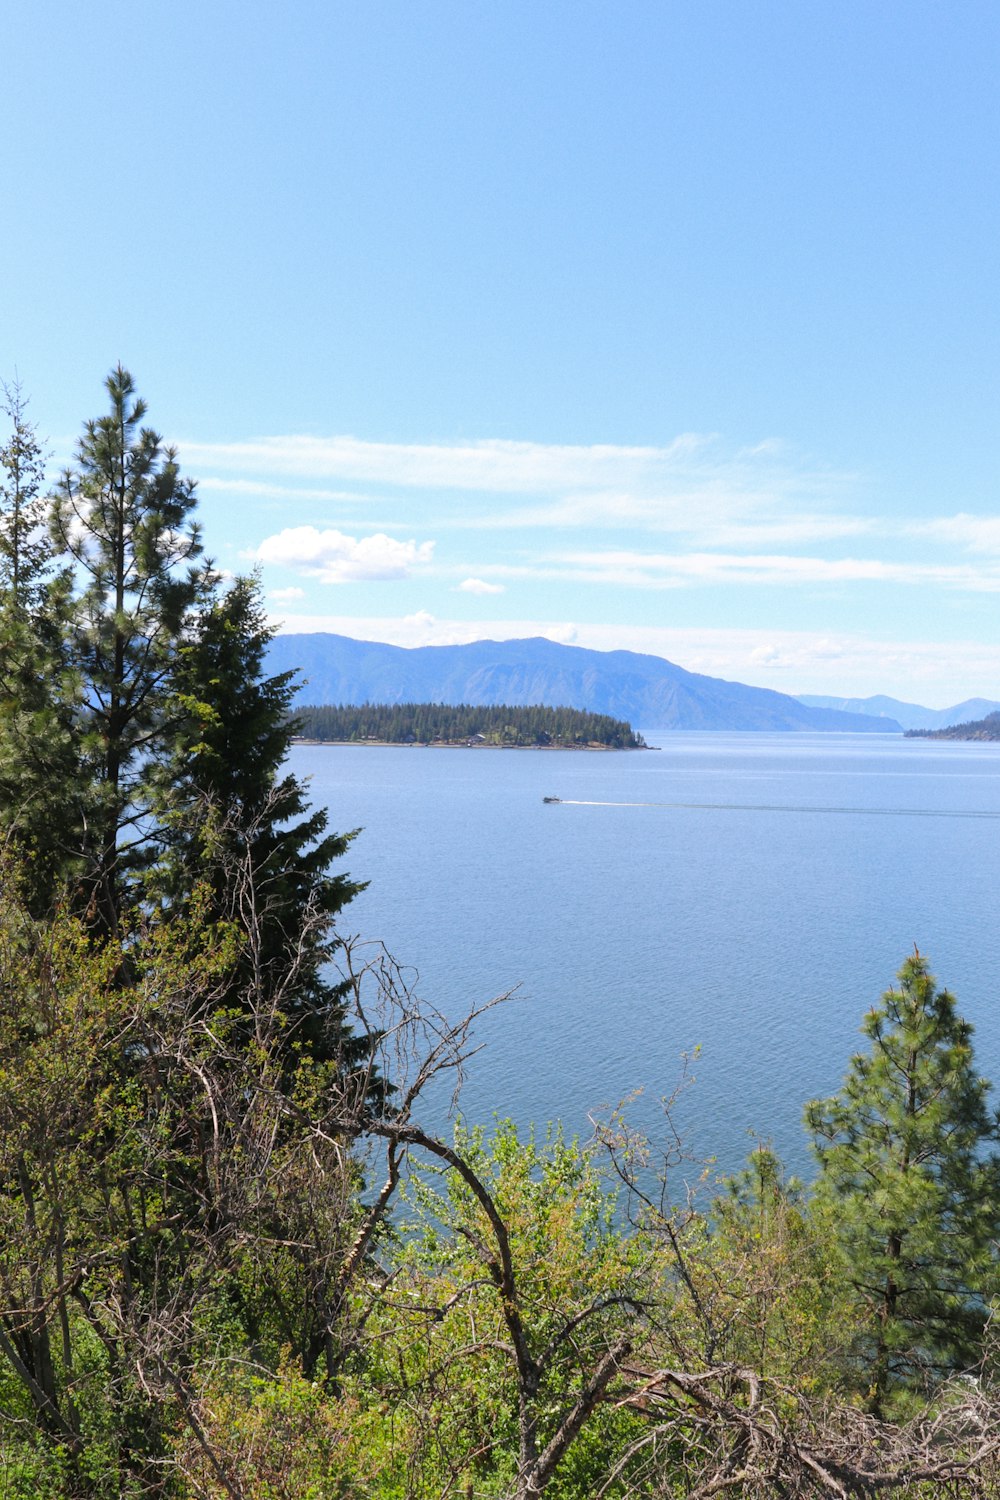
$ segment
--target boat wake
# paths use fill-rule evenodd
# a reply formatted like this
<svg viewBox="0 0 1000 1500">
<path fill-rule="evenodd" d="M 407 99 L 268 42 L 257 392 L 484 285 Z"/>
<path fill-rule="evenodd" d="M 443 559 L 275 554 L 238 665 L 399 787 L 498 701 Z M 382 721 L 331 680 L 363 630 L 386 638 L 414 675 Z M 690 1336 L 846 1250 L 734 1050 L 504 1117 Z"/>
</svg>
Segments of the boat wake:
<svg viewBox="0 0 1000 1500">
<path fill-rule="evenodd" d="M 654 808 L 703 811 L 814 814 L 831 814 L 853 816 L 946 818 L 1000 820 L 1000 811 L 971 810 L 922 809 L 770 804 L 750 804 L 644 801 L 611 801 L 559 798 L 546 798 L 545 801 L 558 802 L 565 806 L 634 808 Z"/>
</svg>

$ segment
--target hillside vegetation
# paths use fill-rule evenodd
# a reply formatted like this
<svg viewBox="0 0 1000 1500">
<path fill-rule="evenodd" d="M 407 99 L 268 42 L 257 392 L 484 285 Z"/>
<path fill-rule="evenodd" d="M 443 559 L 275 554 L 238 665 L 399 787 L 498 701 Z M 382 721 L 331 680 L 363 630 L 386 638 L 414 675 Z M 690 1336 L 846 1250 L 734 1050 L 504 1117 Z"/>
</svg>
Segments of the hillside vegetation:
<svg viewBox="0 0 1000 1500">
<path fill-rule="evenodd" d="M 1000 1298 L 1000 1126 L 975 1063 L 971 1029 L 916 951 L 868 1015 L 840 1091 L 805 1108 L 817 1169 L 811 1187 L 789 1180 L 766 1145 L 730 1180 L 685 1157 L 666 1102 L 661 1140 L 638 1136 L 623 1109 L 598 1118 L 586 1143 L 500 1121 L 443 1132 L 433 1126 L 476 1046 L 475 1024 L 495 1000 L 447 1016 L 419 994 L 384 947 L 346 938 L 341 914 L 360 886 L 330 867 L 348 851 L 289 768 L 292 682 L 265 669 L 269 636 L 255 579 L 221 580 L 201 558 L 193 485 L 149 426 L 130 375 L 119 367 L 107 379 L 108 413 L 85 425 L 73 464 L 45 494 L 40 446 L 16 391 L 7 400 L 12 432 L 0 451 L 0 1494 L 4 1500 L 640 1500 L 996 1496 L 1000 1488 L 1000 1407 L 994 1311 Z"/>
<path fill-rule="evenodd" d="M 360 743 L 373 742 L 465 745 L 476 742 L 497 746 L 629 749 L 646 748 L 644 740 L 624 721 L 568 708 L 432 704 L 365 704 L 358 706 L 306 706 L 295 710 L 296 734 L 310 740 Z"/>
</svg>

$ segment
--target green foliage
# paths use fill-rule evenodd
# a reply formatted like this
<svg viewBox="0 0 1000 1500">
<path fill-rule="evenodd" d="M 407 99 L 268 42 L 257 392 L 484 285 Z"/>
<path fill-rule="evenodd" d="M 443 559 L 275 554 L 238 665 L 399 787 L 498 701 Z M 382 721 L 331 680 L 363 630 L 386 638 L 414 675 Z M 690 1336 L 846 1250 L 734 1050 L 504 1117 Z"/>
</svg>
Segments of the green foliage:
<svg viewBox="0 0 1000 1500">
<path fill-rule="evenodd" d="M 820 1165 L 817 1200 L 830 1209 L 848 1277 L 866 1314 L 866 1330 L 858 1351 L 876 1409 L 893 1389 L 976 1367 L 981 1360 L 983 1333 L 997 1283 L 995 1242 L 1000 1225 L 1000 1159 L 992 1148 L 998 1140 L 997 1118 L 987 1107 L 988 1083 L 974 1072 L 971 1025 L 958 1016 L 954 996 L 936 987 L 925 958 L 917 952 L 899 970 L 899 989 L 890 989 L 864 1020 L 870 1050 L 854 1057 L 840 1093 L 807 1106 L 806 1117 Z"/>
<path fill-rule="evenodd" d="M 35 427 L 27 418 L 27 402 L 17 381 L 10 385 L 3 385 L 3 408 L 11 424 L 10 436 L 0 447 L 0 573 L 6 601 L 22 612 L 27 612 L 37 601 L 44 578 L 51 566 L 51 552 L 46 533 L 47 504 L 42 494 L 44 479 L 44 457 Z"/>
<path fill-rule="evenodd" d="M 287 710 L 294 690 L 291 674 L 262 675 L 266 649 L 272 633 L 266 622 L 257 579 L 243 577 L 199 611 L 179 651 L 173 678 L 173 716 L 168 755 L 156 773 L 156 806 L 165 847 L 150 885 L 174 912 L 185 910 L 195 892 L 211 891 L 213 916 L 236 924 L 244 934 L 244 970 L 234 977 L 258 1008 L 278 998 L 289 1027 L 287 1043 L 322 1060 L 345 1059 L 348 1040 L 343 1018 L 345 989 L 328 978 L 333 918 L 361 887 L 343 875 L 328 874 L 330 865 L 343 856 L 353 835 L 330 834 L 324 809 L 309 810 L 303 784 L 285 767 L 292 731 Z"/>
<path fill-rule="evenodd" d="M 812 1202 L 762 1147 L 701 1213 L 649 1192 L 648 1161 L 563 1139 L 523 1137 L 509 1121 L 442 1142 L 409 1123 L 410 1093 L 399 1110 L 368 1108 L 359 1123 L 341 1068 L 301 1053 L 288 1070 L 287 1020 L 274 996 L 254 992 L 240 924 L 218 920 L 211 885 L 131 928 L 127 942 L 96 941 L 86 924 L 64 913 L 40 924 L 18 900 L 13 870 L 0 883 L 0 1467 L 14 1496 L 136 1496 L 422 1500 L 448 1493 L 492 1500 L 682 1494 L 748 1463 L 750 1432 L 761 1458 L 741 1494 L 764 1497 L 768 1464 L 784 1479 L 805 1472 L 803 1450 L 853 1463 L 862 1413 L 823 1415 L 849 1389 L 854 1360 L 875 1350 L 858 1238 L 865 1210 L 824 1178 Z M 363 1244 L 374 1195 L 348 1153 L 362 1127 L 409 1155 L 392 1232 Z M 930 1113 L 966 1073 L 966 1036 L 921 964 L 911 960 L 900 993 L 923 992 L 923 1041 L 946 1030 L 952 1053 L 936 1092 L 915 1089 Z M 931 1426 L 963 1454 L 971 1419 L 955 1393 L 944 1393 Z M 947 1238 L 966 1210 L 937 1198 L 937 1230 Z M 880 1030 L 891 1049 L 900 1024 L 901 995 Z M 923 1324 L 909 1346 L 929 1369 L 929 1334 Z M 950 1162 L 938 1175 L 953 1193 L 965 1180 Z M 863 1429 L 897 1446 L 902 1428 Z"/>
<path fill-rule="evenodd" d="M 476 743 L 512 747 L 597 747 L 613 749 L 646 748 L 643 740 L 627 723 L 608 716 L 565 707 L 485 705 L 404 704 L 366 704 L 359 706 L 308 706 L 295 709 L 297 734 L 318 741 L 465 744 Z"/>
<path fill-rule="evenodd" d="M 838 1273 L 841 1266 L 831 1246 L 828 1227 L 796 1180 L 786 1181 L 780 1162 L 769 1145 L 758 1145 L 743 1170 L 725 1181 L 703 1218 L 694 1218 L 676 1251 L 674 1276 L 680 1270 L 677 1313 L 686 1312 L 681 1338 L 689 1348 L 701 1347 L 707 1366 L 721 1360 L 751 1367 L 760 1374 L 807 1392 L 833 1387 L 842 1376 L 843 1349 L 852 1321 L 852 1308 Z"/>
<path fill-rule="evenodd" d="M 133 929 L 126 944 L 95 941 L 78 919 L 61 915 L 41 930 L 16 900 L 8 871 L 0 917 L 0 1365 L 11 1392 L 7 1407 L 44 1448 L 62 1452 L 75 1481 L 100 1473 L 105 1495 L 145 1492 L 179 1432 L 193 1429 L 198 1394 L 190 1372 L 229 1359 L 257 1363 L 280 1344 L 308 1371 L 337 1313 L 334 1286 L 360 1216 L 355 1173 L 340 1140 L 314 1136 L 315 1114 L 296 1130 L 284 1128 L 310 1096 L 336 1103 L 340 1067 L 301 1064 L 286 1086 L 285 1025 L 276 1008 L 255 1010 L 252 1042 L 246 1037 L 246 1008 L 231 1006 L 244 948 L 238 929 L 209 922 L 195 900 L 180 921 L 160 920 Z"/>
<path fill-rule="evenodd" d="M 78 718 L 84 762 L 94 793 L 87 868 L 88 900 L 100 930 L 115 933 L 131 876 L 146 863 L 151 830 L 146 784 L 149 765 L 160 753 L 167 721 L 177 647 L 193 607 L 211 586 L 211 571 L 196 564 L 201 548 L 199 528 L 194 520 L 195 486 L 180 475 L 175 453 L 153 429 L 142 425 L 147 405 L 137 396 L 132 376 L 119 365 L 107 378 L 110 413 L 87 423 L 77 449 L 76 466 L 62 474 L 53 502 L 51 520 L 54 538 L 85 584 L 74 604 L 71 659 L 84 700 Z"/>
<path fill-rule="evenodd" d="M 5 409 L 13 427 L 9 439 L 0 449 L 0 829 L 8 847 L 16 848 L 22 860 L 25 894 L 35 912 L 49 911 L 65 875 L 78 872 L 88 800 L 82 782 L 74 725 L 77 707 L 77 684 L 68 659 L 70 582 L 67 573 L 55 571 L 55 559 L 45 526 L 48 504 L 42 493 L 45 460 L 34 427 L 26 419 L 26 403 L 17 384 L 5 390 Z"/>
<path fill-rule="evenodd" d="M 640 1307 L 647 1287 L 645 1258 L 616 1222 L 616 1199 L 593 1154 L 555 1132 L 543 1142 L 521 1137 L 511 1121 L 503 1121 L 488 1141 L 482 1131 L 456 1133 L 455 1150 L 486 1190 L 509 1235 L 513 1281 L 505 1292 L 498 1266 L 494 1226 L 465 1177 L 446 1164 L 413 1166 L 405 1195 L 411 1212 L 396 1226 L 400 1249 L 375 1322 L 369 1324 L 369 1359 L 364 1383 L 394 1409 L 391 1456 L 396 1485 L 385 1493 L 403 1496 L 456 1492 L 498 1497 L 513 1493 L 525 1426 L 541 1450 L 578 1400 L 597 1363 L 620 1341 L 639 1344 L 643 1337 Z M 598 1402 L 546 1488 L 546 1494 L 579 1500 L 594 1494 L 612 1459 L 638 1427 L 636 1417 L 604 1400 Z M 507 1297 L 515 1300 L 529 1358 L 537 1367 L 537 1383 L 526 1388 L 513 1346 Z"/>
<path fill-rule="evenodd" d="M 989 1493 L 1000 1445 L 1000 1405 L 988 1352 L 1000 1230 L 1000 1131 L 973 1063 L 970 1029 L 917 953 L 864 1024 L 870 1050 L 854 1058 L 841 1093 L 807 1107 L 821 1172 L 810 1197 L 762 1146 L 706 1207 L 672 1201 L 676 1153 L 654 1174 L 648 1150 L 617 1116 L 594 1144 L 521 1135 L 510 1121 L 443 1142 L 418 1123 L 420 1091 L 463 1063 L 474 1013 L 454 1024 L 417 1001 L 385 953 L 359 968 L 332 924 L 358 886 L 328 869 L 347 849 L 286 768 L 294 682 L 263 671 L 270 639 L 256 578 L 225 589 L 201 562 L 193 489 L 144 418 L 130 375 L 119 367 L 109 378 L 110 414 L 86 425 L 75 470 L 63 476 L 51 520 L 61 555 L 41 531 L 42 453 L 17 388 L 7 394 L 12 433 L 0 450 L 0 1493 L 12 1500 L 220 1497 L 233 1500 L 587 1499 L 591 1497 L 874 1493 Z M 319 738 L 635 745 L 626 724 L 564 709 L 366 707 L 305 711 L 300 726 Z"/>
<path fill-rule="evenodd" d="M 227 1481 L 237 1487 L 242 1500 L 350 1500 L 362 1494 L 386 1494 L 368 1486 L 378 1469 L 378 1445 L 353 1400 L 333 1397 L 319 1382 L 306 1378 L 294 1363 L 285 1362 L 272 1374 L 234 1365 L 211 1370 L 197 1400 L 199 1424 L 223 1467 Z M 207 1500 L 224 1500 L 228 1492 L 190 1428 L 179 1434 L 172 1453 L 193 1493 Z"/>
<path fill-rule="evenodd" d="M 86 425 L 74 469 L 64 474 L 48 511 L 57 553 L 40 530 L 42 457 L 18 393 L 7 404 L 15 428 L 0 463 L 0 831 L 21 864 L 5 869 L 0 905 L 0 1385 L 9 1390 L 0 1415 L 17 1429 L 16 1462 L 41 1494 L 45 1471 L 96 1494 L 147 1492 L 174 1430 L 193 1423 L 189 1375 L 208 1349 L 275 1360 L 281 1347 L 306 1371 L 338 1364 L 344 1256 L 363 1214 L 351 1149 L 366 1096 L 382 1097 L 371 1060 L 375 1037 L 352 1037 L 345 1018 L 347 986 L 328 977 L 334 918 L 358 887 L 327 869 L 346 848 L 283 765 L 290 738 L 290 679 L 262 674 L 268 632 L 255 580 L 238 580 L 226 594 L 201 562 L 193 485 L 151 428 L 127 370 L 109 376 L 110 414 Z"/>
<path fill-rule="evenodd" d="M 122 956 L 108 949 L 95 953 L 78 925 L 59 919 L 44 933 L 28 919 L 12 895 L 13 877 L 8 869 L 5 880 L 0 951 L 0 1349 L 17 1381 L 20 1412 L 63 1454 L 72 1472 L 81 1478 L 102 1438 L 109 1386 L 120 1422 L 115 1438 L 121 1439 L 139 1395 L 126 1369 L 111 1373 L 104 1345 L 84 1306 L 93 1304 L 95 1287 L 121 1254 L 121 1181 L 131 1176 L 129 1144 L 134 1140 L 135 1093 L 121 1084 L 123 1050 L 136 1035 L 129 995 L 112 981 Z"/>
</svg>

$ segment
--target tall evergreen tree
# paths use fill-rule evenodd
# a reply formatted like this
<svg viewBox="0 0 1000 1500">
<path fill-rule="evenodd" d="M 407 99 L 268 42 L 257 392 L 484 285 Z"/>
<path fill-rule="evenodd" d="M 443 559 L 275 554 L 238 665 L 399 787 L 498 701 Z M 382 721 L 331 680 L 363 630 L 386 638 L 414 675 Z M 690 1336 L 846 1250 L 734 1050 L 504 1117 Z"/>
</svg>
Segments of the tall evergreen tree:
<svg viewBox="0 0 1000 1500">
<path fill-rule="evenodd" d="M 272 1070 L 263 1082 L 306 1109 L 319 1107 L 339 1120 L 341 1161 L 361 1121 L 365 1102 L 382 1098 L 383 1081 L 374 1074 L 374 1036 L 353 1034 L 348 1021 L 348 984 L 339 982 L 329 963 L 336 943 L 334 918 L 360 887 L 343 874 L 330 874 L 330 863 L 343 857 L 352 836 L 329 833 L 325 810 L 309 808 L 303 784 L 285 764 L 295 725 L 288 712 L 294 688 L 291 672 L 268 676 L 265 659 L 271 632 L 265 621 L 257 578 L 241 578 L 200 613 L 178 658 L 173 753 L 162 765 L 158 814 L 167 840 L 151 884 L 175 917 L 190 908 L 197 919 L 235 929 L 240 942 L 224 988 L 212 1001 L 226 1012 L 235 1073 L 249 1063 Z M 280 1326 L 282 1340 L 310 1373 L 322 1362 L 333 1379 L 340 1356 L 337 1330 L 342 1314 L 337 1224 L 304 1203 L 301 1220 L 295 1222 L 266 1194 L 256 1210 L 258 1233 L 286 1251 L 259 1258 L 236 1299 L 243 1324 L 256 1338 L 264 1328 Z M 292 1141 L 296 1129 L 289 1114 L 278 1131 L 281 1141 Z"/>
<path fill-rule="evenodd" d="M 997 1117 L 987 1106 L 988 1083 L 974 1072 L 971 1025 L 958 1015 L 953 995 L 936 987 L 926 959 L 917 951 L 899 970 L 899 988 L 887 991 L 862 1024 L 871 1049 L 853 1057 L 843 1088 L 834 1097 L 807 1105 L 806 1119 L 820 1164 L 819 1201 L 832 1207 L 848 1274 L 868 1314 L 866 1344 L 862 1351 L 873 1408 L 878 1412 L 894 1387 L 971 1368 L 979 1359 L 990 1294 L 998 1283 L 995 1242 L 1000 1226 L 1000 1159 L 993 1148 L 1000 1139 Z"/>
<path fill-rule="evenodd" d="M 162 765 L 158 808 L 167 842 L 157 875 L 160 892 L 176 907 L 189 901 L 197 888 L 210 890 L 212 916 L 237 923 L 246 947 L 238 988 L 268 1015 L 280 1009 L 291 1043 L 307 1047 L 313 1059 L 349 1061 L 342 988 L 326 974 L 334 917 L 360 888 L 345 875 L 328 873 L 331 863 L 343 856 L 352 836 L 329 833 L 325 810 L 309 808 L 303 783 L 287 769 L 286 758 L 294 728 L 289 708 L 294 692 L 293 673 L 265 674 L 265 655 L 272 632 L 266 623 L 257 578 L 240 578 L 201 612 L 177 659 L 172 756 Z"/>
<path fill-rule="evenodd" d="M 4 387 L 3 407 L 10 421 L 10 436 L 0 447 L 0 836 L 22 856 L 24 897 L 36 915 L 48 911 L 79 853 L 85 821 L 84 789 L 79 773 L 74 724 L 76 693 L 66 647 L 70 587 L 67 573 L 57 569 L 46 525 L 48 502 L 44 494 L 44 454 L 19 383 Z"/>
<path fill-rule="evenodd" d="M 82 746 L 96 801 L 89 828 L 88 871 L 90 905 L 98 931 L 116 932 L 128 877 L 148 860 L 152 827 L 144 787 L 149 767 L 161 749 L 179 640 L 192 609 L 213 585 L 211 569 L 197 562 L 201 549 L 199 528 L 193 519 L 195 483 L 181 477 L 174 450 L 142 422 L 147 410 L 129 373 L 119 364 L 105 381 L 111 407 L 108 415 L 87 422 L 77 450 L 76 467 L 63 473 L 53 502 L 53 535 L 85 583 L 75 609 L 73 655 L 82 690 Z"/>
<path fill-rule="evenodd" d="M 20 384 L 16 379 L 11 385 L 3 384 L 3 409 L 10 421 L 10 435 L 0 449 L 0 575 L 5 603 L 26 612 L 38 602 L 43 581 L 51 566 L 51 549 L 46 532 L 47 502 L 42 492 L 45 468 L 44 456 L 35 426 L 27 418 L 27 402 Z"/>
</svg>

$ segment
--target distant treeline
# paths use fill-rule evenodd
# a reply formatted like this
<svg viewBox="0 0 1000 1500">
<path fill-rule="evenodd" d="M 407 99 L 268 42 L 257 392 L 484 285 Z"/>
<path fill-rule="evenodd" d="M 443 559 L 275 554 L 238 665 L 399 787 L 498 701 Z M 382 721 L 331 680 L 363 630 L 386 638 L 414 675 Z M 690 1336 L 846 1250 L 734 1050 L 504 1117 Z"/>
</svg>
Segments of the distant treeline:
<svg viewBox="0 0 1000 1500">
<path fill-rule="evenodd" d="M 306 739 L 337 742 L 442 743 L 482 742 L 499 746 L 599 746 L 612 749 L 646 749 L 642 736 L 634 733 L 629 723 L 603 715 L 566 707 L 489 705 L 401 704 L 366 704 L 361 705 L 311 706 L 295 709 L 296 733 Z"/>
<path fill-rule="evenodd" d="M 906 737 L 916 737 L 955 740 L 980 741 L 1000 741 L 1000 711 L 989 714 L 981 720 L 968 722 L 936 730 L 906 730 Z"/>
</svg>

